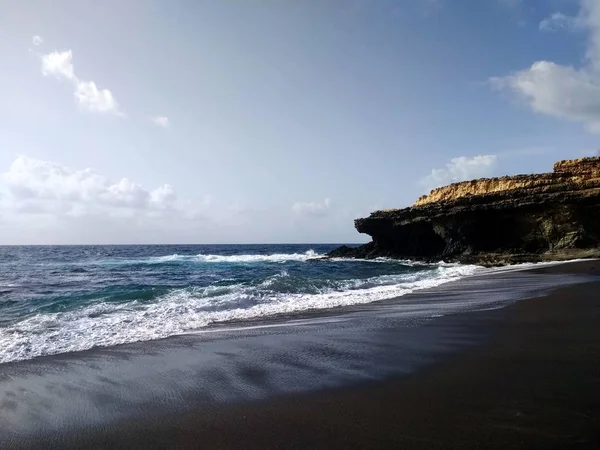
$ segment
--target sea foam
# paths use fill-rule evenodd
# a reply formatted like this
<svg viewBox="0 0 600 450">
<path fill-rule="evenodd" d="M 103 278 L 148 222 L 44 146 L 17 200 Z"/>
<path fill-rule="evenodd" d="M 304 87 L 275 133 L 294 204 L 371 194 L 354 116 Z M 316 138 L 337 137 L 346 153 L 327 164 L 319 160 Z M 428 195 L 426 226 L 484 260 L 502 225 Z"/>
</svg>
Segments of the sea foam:
<svg viewBox="0 0 600 450">
<path fill-rule="evenodd" d="M 208 254 L 186 255 L 174 254 L 136 259 L 115 259 L 107 260 L 103 263 L 116 265 L 121 264 L 151 264 L 174 263 L 191 263 L 195 262 L 206 263 L 254 263 L 267 262 L 278 263 L 292 261 L 302 262 L 307 260 L 324 256 L 325 255 L 317 253 L 313 250 L 309 250 L 303 253 L 293 253 L 287 254 L 283 253 L 267 254 L 246 254 L 230 255 Z"/>
<path fill-rule="evenodd" d="M 37 314 L 0 329 L 0 363 L 34 358 L 40 356 L 85 350 L 91 348 L 158 339 L 199 330 L 211 324 L 248 319 L 267 318 L 275 315 L 369 303 L 400 296 L 422 289 L 436 286 L 468 276 L 480 269 L 476 266 L 442 264 L 425 270 L 393 275 L 383 275 L 362 279 L 330 281 L 295 290 L 295 280 L 284 270 L 257 285 L 239 283 L 226 286 L 218 285 L 173 289 L 149 303 L 136 300 L 122 303 L 100 302 L 69 311 Z M 315 256 L 312 252 L 289 255 L 237 255 L 235 261 L 247 262 L 259 257 L 275 262 L 282 258 L 304 260 Z M 224 259 L 231 263 L 235 257 L 211 255 L 197 255 L 214 261 Z M 439 311 L 428 311 L 429 316 L 439 315 Z"/>
</svg>

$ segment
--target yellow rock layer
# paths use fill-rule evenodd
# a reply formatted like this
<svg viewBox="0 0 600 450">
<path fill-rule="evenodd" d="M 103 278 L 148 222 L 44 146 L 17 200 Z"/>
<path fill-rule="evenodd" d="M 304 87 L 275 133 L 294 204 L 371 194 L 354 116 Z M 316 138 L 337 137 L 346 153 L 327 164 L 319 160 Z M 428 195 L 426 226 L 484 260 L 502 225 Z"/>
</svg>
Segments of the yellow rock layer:
<svg viewBox="0 0 600 450">
<path fill-rule="evenodd" d="M 600 178 L 600 157 L 560 161 L 554 164 L 554 172 L 541 174 L 509 176 L 498 178 L 481 179 L 455 183 L 432 190 L 430 194 L 422 196 L 415 202 L 414 206 L 420 206 L 432 203 L 450 201 L 469 196 L 474 196 L 502 192 L 508 192 L 516 189 L 533 188 L 557 184 L 572 186 L 585 181 Z"/>
</svg>

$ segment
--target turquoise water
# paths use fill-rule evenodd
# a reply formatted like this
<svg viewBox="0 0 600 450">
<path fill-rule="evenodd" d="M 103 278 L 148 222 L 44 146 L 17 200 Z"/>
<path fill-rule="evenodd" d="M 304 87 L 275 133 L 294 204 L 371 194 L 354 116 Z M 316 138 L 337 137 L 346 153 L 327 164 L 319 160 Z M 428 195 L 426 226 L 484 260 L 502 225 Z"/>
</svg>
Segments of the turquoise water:
<svg viewBox="0 0 600 450">
<path fill-rule="evenodd" d="M 364 261 L 356 260 L 310 261 L 338 245 L 209 245 L 139 246 L 52 246 L 0 247 L 0 363 L 130 342 L 151 340 L 194 331 L 215 323 L 257 318 L 371 302 L 393 297 L 460 278 L 474 272 L 475 267 L 444 264 L 429 265 L 387 260 Z"/>
</svg>

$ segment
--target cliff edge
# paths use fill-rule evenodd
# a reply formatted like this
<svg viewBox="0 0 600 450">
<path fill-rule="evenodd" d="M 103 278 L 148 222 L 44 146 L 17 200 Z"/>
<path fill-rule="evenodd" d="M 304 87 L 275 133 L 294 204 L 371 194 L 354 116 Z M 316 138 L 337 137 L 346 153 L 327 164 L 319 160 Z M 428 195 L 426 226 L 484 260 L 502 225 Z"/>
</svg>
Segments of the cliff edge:
<svg viewBox="0 0 600 450">
<path fill-rule="evenodd" d="M 510 176 L 461 182 L 438 188 L 419 198 L 412 207 L 374 212 L 368 217 L 354 220 L 357 231 L 371 236 L 373 241 L 358 248 L 342 247 L 330 253 L 331 257 L 357 257 L 364 258 L 389 257 L 431 261 L 447 260 L 492 265 L 531 261 L 560 260 L 584 257 L 600 257 L 600 157 L 561 161 L 556 163 L 552 173 Z"/>
</svg>

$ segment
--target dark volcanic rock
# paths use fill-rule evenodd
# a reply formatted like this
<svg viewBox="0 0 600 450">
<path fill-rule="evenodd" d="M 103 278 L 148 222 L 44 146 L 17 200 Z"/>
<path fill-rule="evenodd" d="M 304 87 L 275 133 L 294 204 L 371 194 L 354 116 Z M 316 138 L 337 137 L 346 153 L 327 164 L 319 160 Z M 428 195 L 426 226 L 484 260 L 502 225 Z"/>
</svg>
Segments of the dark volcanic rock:
<svg viewBox="0 0 600 450">
<path fill-rule="evenodd" d="M 331 257 L 358 257 L 362 258 L 389 257 L 436 261 L 441 259 L 491 265 L 553 259 L 565 259 L 583 256 L 600 256 L 600 158 L 585 158 L 580 160 L 564 161 L 555 164 L 554 173 L 486 179 L 457 183 L 437 189 L 419 199 L 413 207 L 398 210 L 376 211 L 368 217 L 355 220 L 355 229 L 372 237 L 372 242 L 358 248 L 342 247 L 330 253 Z"/>
</svg>

